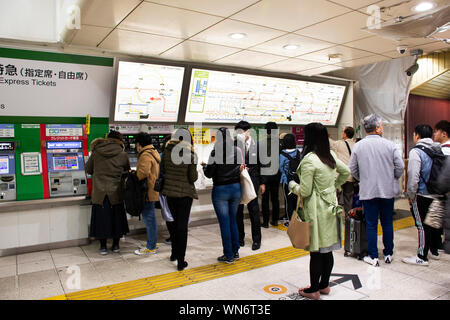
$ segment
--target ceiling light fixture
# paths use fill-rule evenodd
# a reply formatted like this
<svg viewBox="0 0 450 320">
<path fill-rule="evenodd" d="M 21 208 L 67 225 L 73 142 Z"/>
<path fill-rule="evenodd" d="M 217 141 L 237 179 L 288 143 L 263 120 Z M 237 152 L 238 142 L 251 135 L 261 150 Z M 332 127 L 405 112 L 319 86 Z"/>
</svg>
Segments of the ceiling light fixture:
<svg viewBox="0 0 450 320">
<path fill-rule="evenodd" d="M 298 46 L 293 44 L 290 44 L 283 46 L 284 49 L 289 50 L 294 50 L 298 48 Z"/>
<path fill-rule="evenodd" d="M 233 33 L 229 35 L 230 38 L 235 39 L 241 39 L 246 37 L 247 35 L 244 33 Z"/>
<path fill-rule="evenodd" d="M 435 4 L 431 2 L 421 2 L 421 3 L 413 7 L 412 10 L 418 12 L 422 12 L 427 11 L 435 7 Z"/>
</svg>

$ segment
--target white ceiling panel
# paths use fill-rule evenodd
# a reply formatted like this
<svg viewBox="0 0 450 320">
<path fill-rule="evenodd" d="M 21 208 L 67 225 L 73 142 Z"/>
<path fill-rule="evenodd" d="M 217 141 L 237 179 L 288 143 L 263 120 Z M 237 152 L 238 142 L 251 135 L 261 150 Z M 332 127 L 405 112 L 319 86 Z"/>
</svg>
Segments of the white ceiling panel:
<svg viewBox="0 0 450 320">
<path fill-rule="evenodd" d="M 418 45 L 421 45 L 434 42 L 434 40 L 423 38 L 414 38 L 397 41 L 384 38 L 377 36 L 372 37 L 347 43 L 344 45 L 358 49 L 367 50 L 376 53 L 380 53 L 392 51 L 396 51 L 396 48 L 400 45 L 405 45 L 408 47 L 414 47 Z"/>
<path fill-rule="evenodd" d="M 294 58 L 290 58 L 290 59 L 285 60 L 264 66 L 262 68 L 264 69 L 283 72 L 296 73 L 300 71 L 318 67 L 322 66 L 326 66 L 325 65 L 320 63 L 304 60 Z"/>
<path fill-rule="evenodd" d="M 307 76 L 311 76 L 329 72 L 341 69 L 343 69 L 342 67 L 334 65 L 327 65 L 329 66 L 324 66 L 317 68 L 306 70 L 297 73 L 299 74 Z"/>
<path fill-rule="evenodd" d="M 295 33 L 326 41 L 332 42 L 338 44 L 342 44 L 348 42 L 357 40 L 371 36 L 371 34 L 365 31 L 361 30 L 361 28 L 366 27 L 368 16 L 358 12 L 354 11 L 349 13 L 303 29 L 295 32 Z"/>
<path fill-rule="evenodd" d="M 99 46 L 100 48 L 127 53 L 129 54 L 153 56 L 157 55 L 182 41 L 182 39 L 161 36 L 138 32 L 115 29 Z"/>
<path fill-rule="evenodd" d="M 258 68 L 262 66 L 277 62 L 287 58 L 283 57 L 252 51 L 244 50 L 231 55 L 230 55 L 218 60 L 214 61 L 215 63 L 253 68 Z"/>
<path fill-rule="evenodd" d="M 279 38 L 262 43 L 251 48 L 252 50 L 274 54 L 286 56 L 293 57 L 334 46 L 334 44 L 327 42 L 306 37 L 290 33 L 284 36 L 279 37 Z M 287 45 L 295 45 L 299 48 L 293 49 L 286 49 L 283 47 Z"/>
<path fill-rule="evenodd" d="M 101 27 L 86 25 L 81 25 L 81 29 L 77 30 L 75 35 L 70 44 L 74 45 L 78 45 L 95 47 L 114 29 L 110 28 Z"/>
<path fill-rule="evenodd" d="M 336 47 L 329 48 L 312 53 L 300 56 L 300 58 L 317 62 L 322 63 L 331 64 L 335 64 L 339 62 L 351 60 L 369 56 L 374 55 L 369 52 L 347 47 L 343 46 L 334 46 Z M 333 59 L 329 59 L 330 54 L 332 55 L 337 54 L 341 55 L 337 58 Z"/>
<path fill-rule="evenodd" d="M 335 65 L 340 66 L 344 68 L 364 65 L 371 64 L 378 62 L 390 60 L 390 58 L 384 56 L 378 55 L 375 55 L 371 56 L 358 59 L 343 62 L 337 63 Z"/>
<path fill-rule="evenodd" d="M 88 1 L 84 1 L 83 5 L 81 9 L 81 23 L 89 25 L 106 27 L 113 28 L 129 14 L 141 1 L 139 0 L 90 0 Z"/>
<path fill-rule="evenodd" d="M 291 32 L 310 25 L 345 13 L 351 10 L 324 0 L 276 0 L 263 0 L 231 17 L 231 18 L 238 20 L 257 24 Z"/>
<path fill-rule="evenodd" d="M 222 20 L 223 18 L 187 10 L 170 7 L 151 3 L 144 2 L 119 25 L 119 29 L 129 30 L 182 38 L 187 38 Z"/>
<path fill-rule="evenodd" d="M 201 41 L 216 44 L 235 47 L 243 49 L 280 36 L 286 33 L 284 32 L 268 28 L 229 19 L 227 19 L 203 31 L 191 38 L 193 40 Z M 246 34 L 246 37 L 241 39 L 232 39 L 229 35 L 233 33 L 242 33 Z"/>
<path fill-rule="evenodd" d="M 210 62 L 239 51 L 240 49 L 223 46 L 201 42 L 187 40 L 165 52 L 161 54 L 160 58 L 164 58 L 176 60 L 198 61 L 205 62 Z"/>
<path fill-rule="evenodd" d="M 255 3 L 260 0 L 226 0 L 228 1 L 219 0 L 156 0 L 146 1 L 186 9 L 192 10 L 209 14 L 218 15 L 218 16 L 227 17 Z"/>
<path fill-rule="evenodd" d="M 380 2 L 380 0 L 330 0 L 333 2 L 350 8 L 355 9 L 362 9 L 365 13 L 366 8 L 369 6 L 378 2 Z"/>
</svg>

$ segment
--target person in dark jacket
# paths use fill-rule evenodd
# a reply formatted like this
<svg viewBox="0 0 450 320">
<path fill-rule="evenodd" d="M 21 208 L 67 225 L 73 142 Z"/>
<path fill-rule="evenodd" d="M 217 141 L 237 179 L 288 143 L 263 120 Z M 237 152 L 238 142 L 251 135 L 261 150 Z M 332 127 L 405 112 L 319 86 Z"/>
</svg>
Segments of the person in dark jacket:
<svg viewBox="0 0 450 320">
<path fill-rule="evenodd" d="M 218 258 L 218 261 L 231 264 L 235 260 L 239 259 L 239 234 L 236 219 L 237 212 L 241 196 L 240 172 L 245 166 L 237 159 L 242 159 L 243 155 L 241 150 L 235 145 L 228 129 L 221 126 L 218 130 L 216 136 L 216 142 L 208 160 L 208 164 L 202 163 L 205 176 L 213 179 L 212 201 L 220 226 L 223 249 L 224 255 Z"/>
<path fill-rule="evenodd" d="M 113 241 L 112 252 L 120 252 L 119 239 L 129 231 L 127 219 L 123 202 L 121 178 L 130 168 L 130 164 L 128 156 L 124 151 L 124 146 L 121 133 L 112 130 L 108 135 L 107 139 L 99 138 L 94 140 L 91 144 L 91 154 L 85 168 L 87 174 L 92 175 L 93 184 L 92 197 L 92 209 L 90 229 L 90 237 L 93 237 L 100 241 L 100 254 L 105 255 L 108 253 L 106 247 L 107 239 L 112 237 Z"/>
<path fill-rule="evenodd" d="M 274 122 L 269 122 L 264 126 L 267 131 L 267 138 L 265 142 L 268 154 L 267 155 L 271 158 L 273 151 L 273 158 L 276 159 L 276 165 L 273 170 L 269 170 L 271 174 L 269 175 L 264 175 L 265 186 L 266 190 L 262 195 L 262 208 L 263 222 L 262 226 L 267 229 L 269 226 L 270 211 L 269 200 L 272 202 L 272 218 L 270 222 L 271 225 L 276 226 L 278 225 L 279 214 L 280 208 L 279 195 L 280 179 L 281 175 L 279 169 L 278 163 L 279 157 L 279 147 L 275 150 L 271 150 L 272 139 L 278 139 L 278 125 Z M 279 146 L 279 142 L 277 140 L 277 146 Z M 267 164 L 266 167 L 270 167 Z"/>
<path fill-rule="evenodd" d="M 163 153 L 160 169 L 164 175 L 164 185 L 161 193 L 166 196 L 169 208 L 174 220 L 174 232 L 171 236 L 172 251 L 170 259 L 173 261 L 177 260 L 177 269 L 180 271 L 187 267 L 188 263 L 184 260 L 186 251 L 188 231 L 188 223 L 193 200 L 198 198 L 194 182 L 198 179 L 197 164 L 197 156 L 194 151 L 192 137 L 189 131 L 184 128 L 180 128 L 172 135 L 172 139 L 168 142 Z"/>
<path fill-rule="evenodd" d="M 250 136 L 251 125 L 246 121 L 240 121 L 235 127 L 237 134 L 236 145 L 242 150 L 244 150 L 244 160 L 257 195 L 259 193 L 264 194 L 265 190 L 264 178 L 261 175 L 261 164 L 259 154 L 259 145 Z M 258 250 L 261 245 L 261 225 L 258 198 L 256 198 L 248 203 L 247 206 L 249 213 L 251 223 L 252 237 L 253 242 L 252 246 L 252 250 Z M 243 215 L 244 205 L 240 203 L 238 210 L 237 221 L 239 232 L 239 242 L 241 247 L 244 246 L 244 241 L 245 235 L 244 228 Z"/>
</svg>

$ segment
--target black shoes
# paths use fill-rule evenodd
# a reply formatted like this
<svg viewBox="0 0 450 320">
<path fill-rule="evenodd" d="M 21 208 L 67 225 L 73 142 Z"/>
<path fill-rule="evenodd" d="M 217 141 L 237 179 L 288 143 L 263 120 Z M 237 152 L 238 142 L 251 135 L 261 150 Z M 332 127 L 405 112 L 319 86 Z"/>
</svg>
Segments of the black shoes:
<svg viewBox="0 0 450 320">
<path fill-rule="evenodd" d="M 177 260 L 175 256 L 171 255 L 170 257 L 170 261 L 174 261 Z"/>
<path fill-rule="evenodd" d="M 235 261 L 240 259 L 239 254 L 240 253 L 235 253 L 234 258 Z"/>
<path fill-rule="evenodd" d="M 278 222 L 272 222 L 270 223 L 272 226 L 276 226 L 274 227 L 278 226 Z"/>
<path fill-rule="evenodd" d="M 260 249 L 261 243 L 255 242 L 254 242 L 252 246 L 252 250 L 255 250 L 253 251 Z"/>
<path fill-rule="evenodd" d="M 232 258 L 228 258 L 224 255 L 217 258 L 219 259 L 216 259 L 220 262 L 224 262 L 228 264 L 230 264 L 234 263 L 234 260 L 236 259 Z"/>
<path fill-rule="evenodd" d="M 244 247 L 245 244 L 244 240 L 239 240 L 239 243 L 240 247 Z"/>
<path fill-rule="evenodd" d="M 268 223 L 262 223 L 262 225 L 260 225 L 264 228 L 269 228 L 269 227 Z"/>
<path fill-rule="evenodd" d="M 185 260 L 184 262 L 180 263 L 182 264 L 178 263 L 177 270 L 180 271 L 184 270 L 188 265 L 188 264 Z"/>
<path fill-rule="evenodd" d="M 120 249 L 119 245 L 115 245 L 111 248 L 112 252 L 117 253 L 121 252 L 120 251 Z"/>
</svg>

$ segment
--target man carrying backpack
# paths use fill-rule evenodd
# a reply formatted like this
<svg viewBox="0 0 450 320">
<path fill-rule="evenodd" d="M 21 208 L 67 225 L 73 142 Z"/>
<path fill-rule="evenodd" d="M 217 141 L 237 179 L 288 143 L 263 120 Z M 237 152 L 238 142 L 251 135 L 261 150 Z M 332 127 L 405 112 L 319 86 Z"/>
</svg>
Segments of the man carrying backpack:
<svg viewBox="0 0 450 320">
<path fill-rule="evenodd" d="M 154 190 L 155 182 L 159 175 L 159 164 L 161 159 L 159 153 L 151 143 L 151 138 L 149 134 L 141 132 L 136 136 L 137 152 L 138 150 L 137 177 L 141 180 L 146 179 L 147 181 L 148 193 L 147 193 L 142 213 L 142 217 L 147 229 L 147 242 L 146 246 L 136 250 L 134 254 L 141 255 L 156 254 L 156 247 L 158 236 L 158 231 L 155 213 L 155 202 L 159 200 L 159 193 Z"/>
<path fill-rule="evenodd" d="M 289 133 L 283 136 L 282 142 L 282 150 L 279 157 L 280 158 L 280 162 L 279 166 L 281 174 L 280 182 L 282 183 L 284 194 L 285 205 L 286 221 L 284 222 L 284 226 L 288 226 L 293 211 L 295 210 L 297 201 L 297 195 L 293 193 L 289 194 L 289 182 L 294 181 L 300 184 L 300 179 L 296 172 L 301 160 L 301 151 L 296 148 L 296 143 L 295 136 Z"/>
<path fill-rule="evenodd" d="M 411 211 L 415 221 L 418 231 L 419 246 L 417 255 L 402 259 L 402 262 L 415 265 L 428 266 L 428 251 L 432 252 L 430 258 L 439 259 L 438 248 L 440 244 L 440 231 L 423 223 L 429 210 L 428 209 L 436 195 L 433 195 L 433 190 L 430 190 L 430 184 L 435 177 L 432 176 L 433 164 L 435 156 L 442 155 L 442 152 L 439 143 L 434 143 L 432 139 L 433 133 L 431 126 L 424 124 L 420 124 L 415 127 L 414 136 L 415 147 L 410 150 L 408 164 L 408 173 L 407 194 L 411 207 Z"/>
<path fill-rule="evenodd" d="M 342 135 L 342 139 L 336 141 L 332 139 L 329 139 L 330 143 L 330 149 L 336 153 L 337 158 L 343 162 L 348 166 L 350 161 L 352 150 L 355 143 L 353 139 L 355 131 L 352 127 L 348 126 L 343 129 Z M 351 175 L 346 182 L 341 186 L 342 190 L 338 194 L 338 200 L 339 204 L 343 206 L 345 212 L 345 216 L 343 216 L 344 222 L 346 217 L 348 216 L 348 212 L 352 209 L 353 205 L 354 184 L 354 180 Z"/>
</svg>

